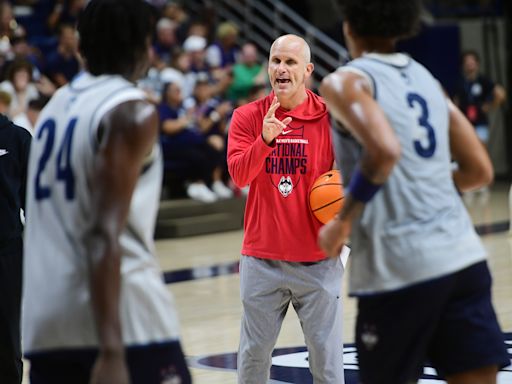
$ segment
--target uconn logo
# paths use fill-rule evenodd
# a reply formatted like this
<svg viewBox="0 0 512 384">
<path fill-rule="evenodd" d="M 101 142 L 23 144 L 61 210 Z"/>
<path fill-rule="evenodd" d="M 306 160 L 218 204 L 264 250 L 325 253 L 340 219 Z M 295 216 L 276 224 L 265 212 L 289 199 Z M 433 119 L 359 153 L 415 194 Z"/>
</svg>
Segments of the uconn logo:
<svg viewBox="0 0 512 384">
<path fill-rule="evenodd" d="M 309 371 L 308 364 L 308 353 L 305 347 L 298 347 L 296 348 L 283 348 L 275 350 L 272 360 L 272 365 L 270 378 L 272 383 L 313 384 L 313 380 Z M 236 353 L 231 354 L 219 355 L 197 358 L 189 360 L 190 365 L 197 368 L 218 370 L 221 369 L 236 371 Z M 344 353 L 343 357 L 344 361 L 345 379 L 346 384 L 359 384 L 357 353 L 355 346 L 351 344 L 343 346 Z M 440 384 L 446 382 L 438 377 L 435 369 L 427 365 L 424 367 L 422 376 L 418 382 L 420 384 Z M 497 384 L 512 384 L 512 365 L 504 368 L 499 372 Z M 512 362 L 512 334 L 507 334 L 505 342 L 508 349 L 509 356 Z"/>
<path fill-rule="evenodd" d="M 290 177 L 291 176 L 286 177 L 282 176 L 278 185 L 278 189 L 283 196 L 284 197 L 286 197 L 292 192 L 293 188 L 293 183 Z"/>
</svg>

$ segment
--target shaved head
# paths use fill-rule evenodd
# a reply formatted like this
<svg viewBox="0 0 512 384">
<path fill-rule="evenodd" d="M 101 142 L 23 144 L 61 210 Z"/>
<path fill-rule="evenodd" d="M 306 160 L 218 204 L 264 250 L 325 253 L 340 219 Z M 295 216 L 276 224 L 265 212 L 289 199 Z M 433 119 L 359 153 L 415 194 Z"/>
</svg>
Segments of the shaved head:
<svg viewBox="0 0 512 384">
<path fill-rule="evenodd" d="M 311 53 L 310 48 L 306 41 L 301 37 L 293 34 L 288 34 L 279 37 L 274 41 L 270 49 L 268 68 L 268 73 L 272 88 L 282 107 L 289 110 L 300 104 L 307 96 L 306 83 L 313 73 L 314 66 L 311 62 Z"/>
<path fill-rule="evenodd" d="M 302 52 L 306 64 L 311 62 L 311 52 L 310 48 L 308 44 L 302 37 L 292 34 L 286 34 L 288 35 L 283 35 L 277 38 L 272 45 L 270 51 L 270 56 L 277 47 L 283 47 L 285 46 L 289 48 L 296 49 L 300 49 Z"/>
</svg>

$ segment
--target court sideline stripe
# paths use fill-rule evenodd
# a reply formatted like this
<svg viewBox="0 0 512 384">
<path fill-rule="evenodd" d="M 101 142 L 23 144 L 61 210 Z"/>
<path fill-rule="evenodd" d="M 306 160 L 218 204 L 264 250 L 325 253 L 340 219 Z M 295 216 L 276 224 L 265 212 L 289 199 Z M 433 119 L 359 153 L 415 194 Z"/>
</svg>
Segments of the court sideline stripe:
<svg viewBox="0 0 512 384">
<path fill-rule="evenodd" d="M 235 261 L 216 265 L 183 269 L 170 271 L 165 271 L 163 274 L 164 281 L 166 284 L 170 284 L 194 280 L 234 274 L 239 272 L 239 262 Z M 502 221 L 493 223 L 477 225 L 475 228 L 478 234 L 484 236 L 505 232 L 509 230 L 509 221 Z"/>
</svg>

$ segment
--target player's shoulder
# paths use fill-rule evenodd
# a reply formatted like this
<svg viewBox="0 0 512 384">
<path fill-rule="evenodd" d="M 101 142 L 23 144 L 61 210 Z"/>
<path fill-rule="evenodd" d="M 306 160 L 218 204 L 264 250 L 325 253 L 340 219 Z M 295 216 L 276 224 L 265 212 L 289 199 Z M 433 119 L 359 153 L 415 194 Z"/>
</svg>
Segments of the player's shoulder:
<svg viewBox="0 0 512 384">
<path fill-rule="evenodd" d="M 29 131 L 21 126 L 17 125 L 6 116 L 0 113 L 0 129 L 3 131 L 7 131 L 8 135 L 22 141 L 30 141 L 31 135 Z"/>
<path fill-rule="evenodd" d="M 363 89 L 368 91 L 372 94 L 374 94 L 375 85 L 373 77 L 368 71 L 362 70 L 354 66 L 348 66 L 346 65 L 341 67 L 323 78 L 319 90 L 322 95 L 328 98 L 337 95 L 343 95 L 352 94 L 356 91 Z"/>
<path fill-rule="evenodd" d="M 69 83 L 61 89 L 63 94 L 68 94 L 72 97 L 83 96 L 88 96 L 92 95 L 98 101 L 103 100 L 97 95 L 102 94 L 112 97 L 112 94 L 120 92 L 138 92 L 143 95 L 143 91 L 140 89 L 132 82 L 120 75 L 115 74 L 93 75 L 86 71 L 82 71 Z"/>
<path fill-rule="evenodd" d="M 129 99 L 122 101 L 115 105 L 104 115 L 104 119 L 111 119 L 114 121 L 121 121 L 130 125 L 131 126 L 144 127 L 142 126 L 153 125 L 158 119 L 158 112 L 156 106 L 148 100 L 144 98 L 135 98 L 133 99 Z"/>
</svg>

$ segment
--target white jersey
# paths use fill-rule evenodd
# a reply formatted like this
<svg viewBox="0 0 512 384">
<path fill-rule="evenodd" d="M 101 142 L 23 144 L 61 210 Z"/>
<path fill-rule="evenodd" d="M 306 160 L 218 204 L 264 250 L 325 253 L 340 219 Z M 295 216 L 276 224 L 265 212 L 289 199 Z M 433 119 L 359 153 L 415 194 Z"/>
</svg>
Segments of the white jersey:
<svg viewBox="0 0 512 384">
<path fill-rule="evenodd" d="M 92 180 L 91 176 L 97 145 L 98 127 L 103 115 L 125 101 L 144 99 L 144 94 L 120 76 L 105 75 L 96 77 L 84 72 L 70 84 L 58 90 L 41 114 L 35 132 L 30 155 L 27 188 L 27 224 L 25 230 L 23 321 L 22 319 L 23 343 L 25 353 L 62 348 L 95 347 L 98 343 L 91 305 L 89 282 L 89 261 L 83 238 L 90 221 Z M 178 324 L 172 297 L 164 284 L 160 269 L 154 256 L 153 233 L 159 201 L 162 172 L 162 163 L 159 145 L 155 144 L 151 161 L 144 167 L 133 193 L 127 224 L 120 237 L 122 257 L 121 266 L 122 279 L 120 308 L 123 336 L 126 345 L 143 345 L 151 342 L 170 341 L 178 338 Z"/>
<path fill-rule="evenodd" d="M 354 224 L 351 238 L 353 254 L 350 277 L 350 290 L 352 295 L 364 295 L 399 289 L 417 283 L 455 272 L 485 259 L 486 253 L 453 182 L 449 137 L 449 113 L 446 98 L 439 84 L 423 66 L 407 56 L 398 53 L 387 55 L 368 54 L 352 61 L 341 70 L 356 72 L 366 77 L 373 90 L 373 96 L 384 112 L 401 145 L 401 156 L 384 186 L 366 206 L 361 218 Z M 350 177 L 355 161 L 360 155 L 359 145 L 349 138 L 342 138 L 340 164 L 346 184 Z"/>
</svg>

